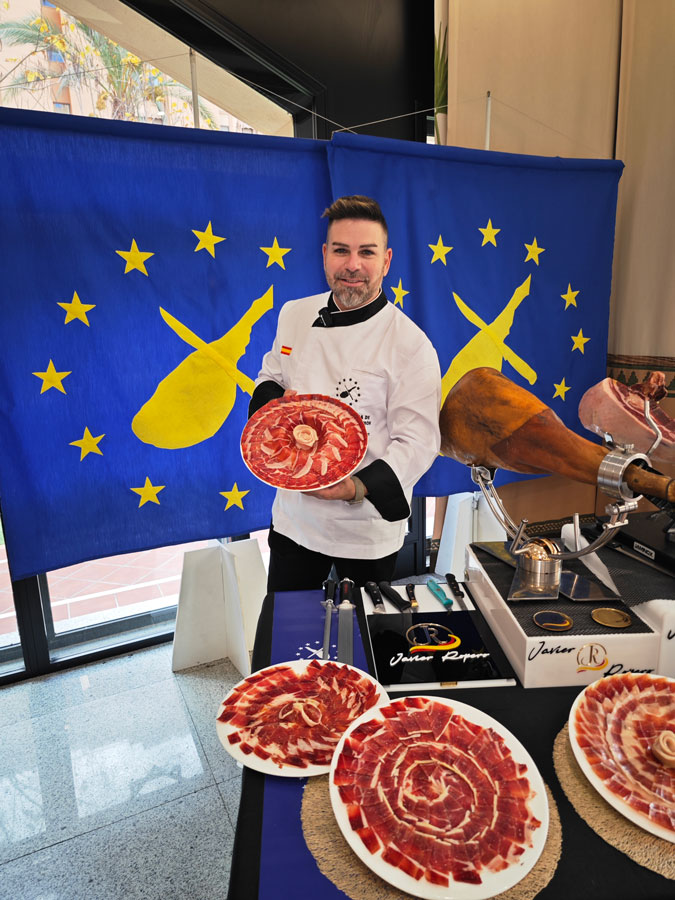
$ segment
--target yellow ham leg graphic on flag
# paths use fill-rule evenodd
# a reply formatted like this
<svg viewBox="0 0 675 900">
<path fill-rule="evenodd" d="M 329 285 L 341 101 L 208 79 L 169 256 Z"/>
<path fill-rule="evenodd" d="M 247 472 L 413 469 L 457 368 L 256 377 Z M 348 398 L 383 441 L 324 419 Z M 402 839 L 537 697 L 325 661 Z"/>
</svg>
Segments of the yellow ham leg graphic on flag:
<svg viewBox="0 0 675 900">
<path fill-rule="evenodd" d="M 529 295 L 531 275 L 517 288 L 505 308 L 490 324 L 486 323 L 453 291 L 453 297 L 462 314 L 473 324 L 479 328 L 479 332 L 456 354 L 442 379 L 442 403 L 456 382 L 467 372 L 478 367 L 489 367 L 501 371 L 504 358 L 531 384 L 535 384 L 537 373 L 504 342 L 513 324 L 515 311 L 523 300 Z"/>
<path fill-rule="evenodd" d="M 237 363 L 244 354 L 250 340 L 252 327 L 273 305 L 273 286 L 263 296 L 254 301 L 238 322 L 221 338 L 210 343 L 204 341 L 166 311 L 159 308 L 162 316 L 169 326 L 195 350 L 159 383 L 155 392 L 136 414 L 132 422 L 132 431 L 142 442 L 165 449 L 177 449 L 195 445 L 214 435 L 221 427 L 232 410 L 236 399 L 237 387 L 249 394 L 253 393 L 254 381 L 238 370 Z"/>
</svg>

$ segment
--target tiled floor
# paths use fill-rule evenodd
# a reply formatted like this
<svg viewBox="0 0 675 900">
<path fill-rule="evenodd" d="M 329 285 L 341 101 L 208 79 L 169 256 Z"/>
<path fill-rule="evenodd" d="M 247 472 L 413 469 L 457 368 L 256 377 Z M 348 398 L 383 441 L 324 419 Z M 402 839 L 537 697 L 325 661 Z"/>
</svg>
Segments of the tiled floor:
<svg viewBox="0 0 675 900">
<path fill-rule="evenodd" d="M 220 700 L 241 677 L 228 660 L 172 674 L 170 643 L 117 658 L 1 688 L 0 694 L 0 900 L 219 900 L 227 895 L 231 854 L 240 792 L 240 770 L 219 744 L 213 724 Z"/>
</svg>

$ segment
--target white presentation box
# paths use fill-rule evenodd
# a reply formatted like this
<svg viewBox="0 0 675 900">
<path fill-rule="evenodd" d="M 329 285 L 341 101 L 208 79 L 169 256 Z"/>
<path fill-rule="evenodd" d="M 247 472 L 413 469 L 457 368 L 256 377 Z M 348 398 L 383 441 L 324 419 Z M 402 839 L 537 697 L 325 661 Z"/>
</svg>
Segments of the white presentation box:
<svg viewBox="0 0 675 900">
<path fill-rule="evenodd" d="M 535 636 L 527 635 L 503 598 L 488 576 L 471 548 L 467 546 L 465 577 L 475 601 L 496 637 L 524 687 L 586 686 L 601 677 L 628 671 L 654 673 L 660 670 L 661 634 L 654 631 L 650 623 L 644 622 L 649 630 L 643 633 L 623 633 L 618 630 L 612 633 L 592 634 L 542 631 Z M 555 608 L 555 601 L 547 601 L 541 608 Z M 634 607 L 630 614 L 637 615 Z"/>
</svg>

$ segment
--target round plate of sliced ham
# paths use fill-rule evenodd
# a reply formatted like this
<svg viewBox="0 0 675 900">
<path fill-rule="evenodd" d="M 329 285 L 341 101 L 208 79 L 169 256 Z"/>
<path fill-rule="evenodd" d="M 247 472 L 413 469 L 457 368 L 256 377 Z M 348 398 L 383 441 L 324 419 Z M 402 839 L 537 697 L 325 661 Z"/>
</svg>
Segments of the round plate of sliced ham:
<svg viewBox="0 0 675 900">
<path fill-rule="evenodd" d="M 382 687 L 368 674 L 343 662 L 315 660 L 295 660 L 268 667 L 250 675 L 233 688 L 221 705 L 216 723 L 218 736 L 225 749 L 239 762 L 262 773 L 294 777 L 303 777 L 328 773 L 335 748 L 346 729 L 360 716 L 377 705 L 388 702 L 388 696 Z"/>
<path fill-rule="evenodd" d="M 368 712 L 343 735 L 334 755 L 329 784 L 332 805 L 340 830 L 356 854 L 371 870 L 398 889 L 427 900 L 486 900 L 514 886 L 531 870 L 544 848 L 548 829 L 548 804 L 544 783 L 531 757 L 513 734 L 488 715 L 464 703 L 443 698 L 418 696 L 399 699 Z"/>
<path fill-rule="evenodd" d="M 647 674 L 622 673 L 602 678 L 586 687 L 575 700 L 569 716 L 569 739 L 577 762 L 590 783 L 607 802 L 631 821 L 651 833 L 668 841 L 675 842 L 675 679 Z"/>
<path fill-rule="evenodd" d="M 249 419 L 242 433 L 241 450 L 244 463 L 258 479 L 271 486 L 288 490 L 307 491 L 328 487 L 340 481 L 352 473 L 363 459 L 367 448 L 367 431 L 362 419 L 354 409 L 339 400 L 319 394 L 298 394 L 270 401 L 262 407 Z"/>
</svg>

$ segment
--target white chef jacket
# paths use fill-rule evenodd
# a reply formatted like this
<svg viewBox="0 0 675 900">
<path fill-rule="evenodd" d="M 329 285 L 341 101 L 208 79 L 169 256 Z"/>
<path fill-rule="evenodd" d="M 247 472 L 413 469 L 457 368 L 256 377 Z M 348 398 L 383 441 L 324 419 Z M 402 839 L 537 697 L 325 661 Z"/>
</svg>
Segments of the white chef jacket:
<svg viewBox="0 0 675 900">
<path fill-rule="evenodd" d="M 304 547 L 335 557 L 374 559 L 396 552 L 403 543 L 413 486 L 434 461 L 440 449 L 439 414 L 441 398 L 441 377 L 437 354 L 424 332 L 398 308 L 381 295 L 371 302 L 382 307 L 363 321 L 352 321 L 368 314 L 368 306 L 353 310 L 332 312 L 334 323 L 343 314 L 351 324 L 343 327 L 314 327 L 320 310 L 326 307 L 331 292 L 285 303 L 280 312 L 276 337 L 272 348 L 264 357 L 256 385 L 269 381 L 296 392 L 323 394 L 340 399 L 360 413 L 368 433 L 368 450 L 355 475 L 377 459 L 388 463 L 408 503 L 408 513 L 398 521 L 386 521 L 367 498 L 360 504 L 321 500 L 301 492 L 278 489 L 272 511 L 274 529 Z"/>
</svg>

